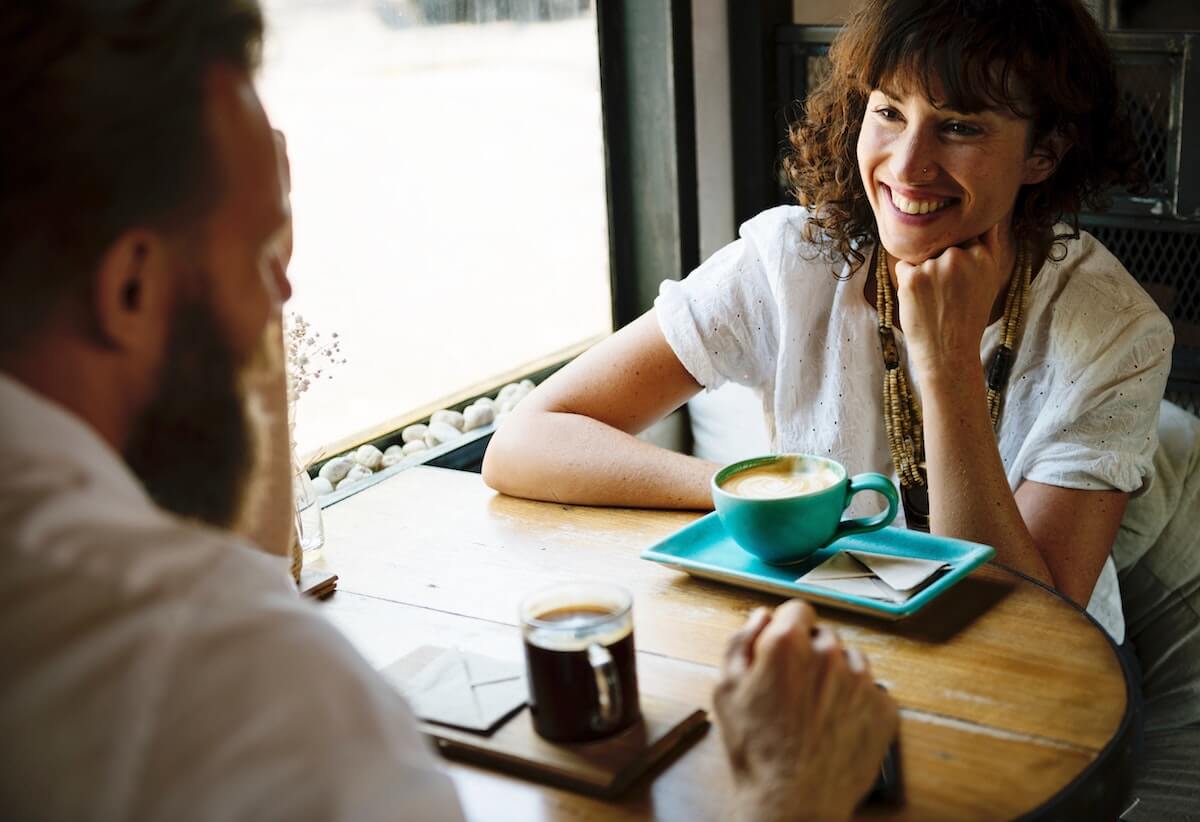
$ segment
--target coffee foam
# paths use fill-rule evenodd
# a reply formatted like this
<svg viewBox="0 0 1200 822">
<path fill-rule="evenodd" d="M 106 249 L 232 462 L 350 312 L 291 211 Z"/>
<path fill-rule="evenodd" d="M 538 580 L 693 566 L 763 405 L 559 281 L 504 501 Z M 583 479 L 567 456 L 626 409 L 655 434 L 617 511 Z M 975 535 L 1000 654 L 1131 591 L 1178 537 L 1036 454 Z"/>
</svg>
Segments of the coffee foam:
<svg viewBox="0 0 1200 822">
<path fill-rule="evenodd" d="M 746 498 L 769 499 L 797 496 L 824 490 L 836 484 L 841 478 L 838 472 L 825 463 L 799 459 L 786 459 L 746 469 L 730 476 L 721 483 L 721 488 L 731 494 Z"/>
</svg>

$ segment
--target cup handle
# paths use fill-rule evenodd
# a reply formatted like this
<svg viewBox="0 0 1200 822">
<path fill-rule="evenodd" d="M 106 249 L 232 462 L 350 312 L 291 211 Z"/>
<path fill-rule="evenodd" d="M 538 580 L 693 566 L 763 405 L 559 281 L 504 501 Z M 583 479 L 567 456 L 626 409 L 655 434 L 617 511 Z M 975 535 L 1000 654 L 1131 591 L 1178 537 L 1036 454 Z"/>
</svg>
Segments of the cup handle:
<svg viewBox="0 0 1200 822">
<path fill-rule="evenodd" d="M 835 540 L 845 536 L 877 530 L 890 524 L 896 517 L 899 507 L 899 495 L 894 485 L 888 477 L 878 473 L 865 473 L 856 475 L 850 479 L 847 488 L 844 507 L 848 507 L 853 496 L 864 491 L 874 491 L 880 493 L 887 499 L 888 509 L 870 517 L 845 519 L 841 521 L 833 538 Z"/>
<path fill-rule="evenodd" d="M 603 731 L 612 726 L 621 716 L 623 706 L 620 685 L 614 661 L 607 648 L 597 642 L 587 647 L 588 659 L 593 671 L 598 699 L 597 711 L 593 715 L 591 723 L 595 731 Z"/>
</svg>

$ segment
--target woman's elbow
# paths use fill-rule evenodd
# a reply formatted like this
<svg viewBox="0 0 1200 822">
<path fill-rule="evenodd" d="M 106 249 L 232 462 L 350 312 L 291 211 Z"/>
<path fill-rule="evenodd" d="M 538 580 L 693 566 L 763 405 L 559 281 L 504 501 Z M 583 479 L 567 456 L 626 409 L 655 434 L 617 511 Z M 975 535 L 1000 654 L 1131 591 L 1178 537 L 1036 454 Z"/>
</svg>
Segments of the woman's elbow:
<svg viewBox="0 0 1200 822">
<path fill-rule="evenodd" d="M 521 471 L 528 466 L 528 460 L 519 460 L 518 455 L 522 450 L 523 433 L 520 429 L 524 427 L 523 415 L 514 412 L 505 419 L 503 427 L 497 429 L 493 434 L 484 455 L 481 470 L 482 479 L 487 486 L 500 493 L 515 496 L 524 496 L 521 489 Z"/>
<path fill-rule="evenodd" d="M 503 453 L 503 445 L 500 432 L 496 431 L 493 435 L 484 454 L 481 469 L 482 480 L 487 486 L 500 493 L 508 493 L 506 486 L 507 455 Z"/>
</svg>

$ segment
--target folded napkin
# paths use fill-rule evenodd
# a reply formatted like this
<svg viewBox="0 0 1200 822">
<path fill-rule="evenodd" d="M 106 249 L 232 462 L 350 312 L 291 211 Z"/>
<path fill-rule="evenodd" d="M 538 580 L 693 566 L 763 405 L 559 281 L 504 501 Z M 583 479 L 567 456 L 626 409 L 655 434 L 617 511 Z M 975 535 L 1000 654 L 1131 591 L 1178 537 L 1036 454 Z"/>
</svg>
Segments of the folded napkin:
<svg viewBox="0 0 1200 822">
<path fill-rule="evenodd" d="M 881 600 L 898 604 L 904 603 L 950 566 L 945 561 L 884 555 L 860 551 L 845 550 L 837 553 L 795 581 L 815 585 L 849 595 Z"/>
<path fill-rule="evenodd" d="M 453 648 L 444 650 L 414 673 L 398 673 L 393 666 L 384 673 L 409 701 L 415 714 L 424 720 L 488 734 L 504 719 L 526 703 L 527 695 L 523 664 L 493 659 Z"/>
</svg>

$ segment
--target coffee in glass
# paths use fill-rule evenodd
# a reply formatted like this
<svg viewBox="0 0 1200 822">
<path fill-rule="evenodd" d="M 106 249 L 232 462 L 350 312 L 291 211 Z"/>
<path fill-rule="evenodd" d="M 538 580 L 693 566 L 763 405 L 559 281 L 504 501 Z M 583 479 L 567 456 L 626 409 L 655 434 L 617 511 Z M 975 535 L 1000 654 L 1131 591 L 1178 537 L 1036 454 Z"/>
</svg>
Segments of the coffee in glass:
<svg viewBox="0 0 1200 822">
<path fill-rule="evenodd" d="M 562 742 L 580 742 L 603 738 L 631 726 L 640 716 L 630 594 L 619 587 L 597 583 L 560 585 L 530 595 L 522 604 L 521 611 L 531 712 L 535 729 L 544 739 Z"/>
</svg>

